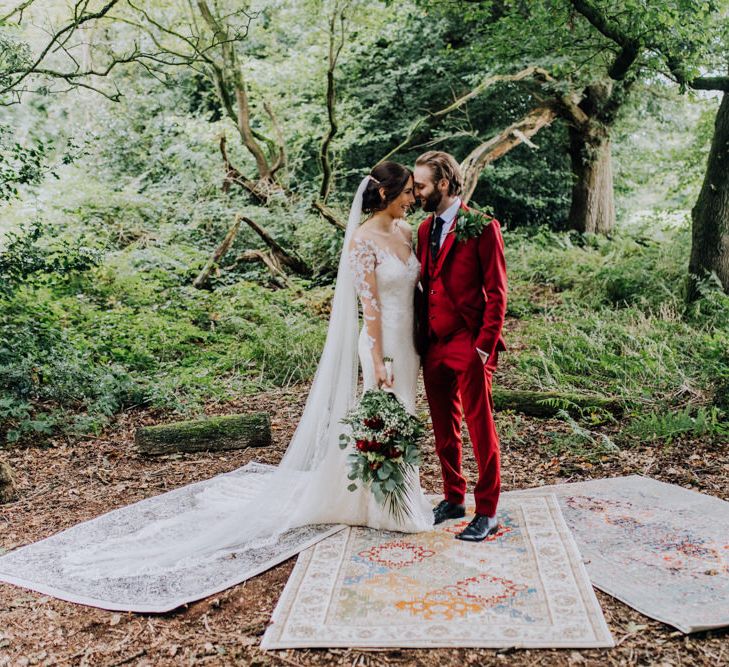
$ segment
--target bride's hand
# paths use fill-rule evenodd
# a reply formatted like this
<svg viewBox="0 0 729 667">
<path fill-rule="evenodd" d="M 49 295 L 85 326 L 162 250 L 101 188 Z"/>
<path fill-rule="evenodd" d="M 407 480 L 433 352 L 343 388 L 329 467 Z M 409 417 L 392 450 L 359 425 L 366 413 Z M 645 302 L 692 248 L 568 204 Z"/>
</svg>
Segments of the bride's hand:
<svg viewBox="0 0 729 667">
<path fill-rule="evenodd" d="M 394 382 L 394 377 L 391 371 L 388 374 L 388 369 L 385 363 L 375 364 L 375 380 L 378 388 L 385 386 L 391 388 Z"/>
</svg>

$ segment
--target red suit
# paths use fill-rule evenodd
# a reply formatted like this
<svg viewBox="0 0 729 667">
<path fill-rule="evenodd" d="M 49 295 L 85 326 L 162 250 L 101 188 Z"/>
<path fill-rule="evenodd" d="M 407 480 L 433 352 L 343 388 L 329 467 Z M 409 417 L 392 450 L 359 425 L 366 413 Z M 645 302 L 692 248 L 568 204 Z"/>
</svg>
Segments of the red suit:
<svg viewBox="0 0 729 667">
<path fill-rule="evenodd" d="M 441 462 L 445 499 L 456 504 L 464 503 L 466 483 L 461 470 L 462 451 L 461 430 L 462 411 L 465 415 L 479 471 L 479 477 L 474 490 L 477 514 L 495 515 L 500 489 L 500 465 L 499 442 L 494 423 L 491 389 L 492 374 L 496 367 L 499 351 L 506 349 L 501 334 L 505 315 L 507 283 L 503 241 L 498 221 L 494 219 L 485 225 L 479 236 L 456 242 L 455 233 L 459 218 L 455 219 L 435 259 L 431 257 L 429 240 L 434 216 L 430 215 L 418 228 L 418 258 L 421 264 L 420 281 L 423 291 L 418 312 L 417 341 L 423 362 L 424 381 L 433 424 L 436 450 Z M 488 354 L 487 364 L 483 363 L 476 348 Z M 464 203 L 460 210 L 471 211 Z"/>
</svg>

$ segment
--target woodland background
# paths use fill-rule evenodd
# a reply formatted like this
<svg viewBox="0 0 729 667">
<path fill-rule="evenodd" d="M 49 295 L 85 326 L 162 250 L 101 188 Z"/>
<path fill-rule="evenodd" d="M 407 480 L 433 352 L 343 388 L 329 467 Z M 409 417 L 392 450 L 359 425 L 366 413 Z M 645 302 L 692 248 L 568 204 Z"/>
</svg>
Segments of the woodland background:
<svg viewBox="0 0 729 667">
<path fill-rule="evenodd" d="M 495 377 L 495 390 L 559 392 L 562 398 L 532 399 L 527 413 L 502 406 L 497 414 L 505 489 L 638 473 L 729 499 L 729 33 L 727 0 L 496 0 L 491 1 L 233 0 L 0 0 L 0 502 L 0 554 L 116 508 L 257 460 L 277 464 L 295 428 L 322 348 L 347 211 L 354 189 L 370 167 L 387 156 L 409 165 L 426 148 L 446 149 L 463 162 L 471 202 L 494 213 L 504 228 L 509 279 L 505 353 Z M 265 653 L 257 647 L 292 566 L 292 560 L 225 592 L 166 615 L 112 614 L 0 584 L 0 665 L 348 664 L 466 665 L 611 664 L 724 664 L 728 652 L 725 630 L 686 636 L 597 592 L 618 647 L 610 650 L 501 652 L 465 649 L 419 651 L 338 649 Z M 133 446 L 136 428 L 195 416 L 270 412 L 273 438 L 271 448 L 144 457 Z M 440 474 L 430 434 L 424 444 L 423 487 L 432 494 L 441 491 Z M 473 480 L 476 463 L 465 454 L 466 474 Z"/>
<path fill-rule="evenodd" d="M 193 415 L 208 401 L 222 402 L 267 388 L 308 381 L 321 349 L 346 210 L 361 175 L 387 155 L 408 165 L 426 148 L 446 149 L 463 161 L 473 202 L 493 212 L 505 227 L 510 286 L 508 317 L 514 322 L 500 382 L 513 388 L 591 392 L 619 398 L 629 410 L 610 443 L 573 423 L 572 445 L 624 446 L 634 442 L 663 444 L 682 434 L 726 436 L 729 405 L 729 113 L 727 67 L 727 3 L 686 0 L 608 2 L 573 0 L 442 2 L 106 0 L 3 2 L 0 14 L 0 438 L 6 445 L 47 442 L 97 433 L 121 412 L 140 407 Z M 585 415 L 597 424 L 607 415 Z"/>
</svg>

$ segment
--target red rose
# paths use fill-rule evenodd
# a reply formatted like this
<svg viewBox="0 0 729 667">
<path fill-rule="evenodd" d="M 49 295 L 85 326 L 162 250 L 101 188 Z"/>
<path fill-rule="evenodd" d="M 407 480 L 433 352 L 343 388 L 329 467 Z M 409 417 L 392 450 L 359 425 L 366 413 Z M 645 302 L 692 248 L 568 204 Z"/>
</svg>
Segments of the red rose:
<svg viewBox="0 0 729 667">
<path fill-rule="evenodd" d="M 362 451 L 367 451 L 366 446 L 367 448 L 367 441 L 360 439 L 356 441 L 356 446 L 357 450 Z"/>
<path fill-rule="evenodd" d="M 364 425 L 368 428 L 375 430 L 381 429 L 384 425 L 384 421 L 379 417 L 373 417 L 364 419 Z"/>
</svg>

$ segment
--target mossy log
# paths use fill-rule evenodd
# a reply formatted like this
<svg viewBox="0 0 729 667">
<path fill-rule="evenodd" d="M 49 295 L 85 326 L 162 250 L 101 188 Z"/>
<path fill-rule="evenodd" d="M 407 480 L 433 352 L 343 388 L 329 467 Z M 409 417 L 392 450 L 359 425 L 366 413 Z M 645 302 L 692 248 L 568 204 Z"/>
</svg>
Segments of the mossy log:
<svg viewBox="0 0 729 667">
<path fill-rule="evenodd" d="M 8 502 L 16 498 L 16 489 L 11 469 L 7 463 L 0 461 L 0 503 Z"/>
<path fill-rule="evenodd" d="M 148 455 L 156 455 L 181 452 L 219 451 L 252 447 L 263 447 L 270 446 L 272 442 L 270 417 L 267 413 L 258 412 L 240 415 L 215 416 L 202 419 L 148 427 L 137 429 L 135 436 L 135 444 L 139 452 Z"/>
<path fill-rule="evenodd" d="M 511 410 L 535 417 L 554 417 L 560 409 L 564 409 L 573 416 L 579 414 L 580 409 L 588 413 L 592 409 L 602 409 L 616 416 L 622 415 L 623 407 L 620 402 L 614 399 L 593 395 L 556 392 L 549 392 L 510 390 L 495 387 L 492 392 L 495 410 Z"/>
</svg>

